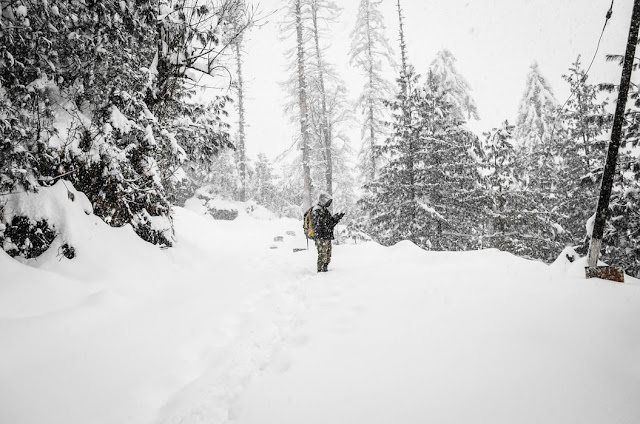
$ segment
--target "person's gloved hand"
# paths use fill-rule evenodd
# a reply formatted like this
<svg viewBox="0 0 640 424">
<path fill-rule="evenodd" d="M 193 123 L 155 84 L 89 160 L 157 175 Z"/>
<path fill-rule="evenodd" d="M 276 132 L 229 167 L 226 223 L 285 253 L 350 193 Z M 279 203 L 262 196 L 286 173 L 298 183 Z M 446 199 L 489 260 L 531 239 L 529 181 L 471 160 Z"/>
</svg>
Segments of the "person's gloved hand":
<svg viewBox="0 0 640 424">
<path fill-rule="evenodd" d="M 342 219 L 344 217 L 345 213 L 343 211 L 342 213 L 338 213 L 335 215 L 334 216 L 335 220 L 338 221 Z"/>
</svg>

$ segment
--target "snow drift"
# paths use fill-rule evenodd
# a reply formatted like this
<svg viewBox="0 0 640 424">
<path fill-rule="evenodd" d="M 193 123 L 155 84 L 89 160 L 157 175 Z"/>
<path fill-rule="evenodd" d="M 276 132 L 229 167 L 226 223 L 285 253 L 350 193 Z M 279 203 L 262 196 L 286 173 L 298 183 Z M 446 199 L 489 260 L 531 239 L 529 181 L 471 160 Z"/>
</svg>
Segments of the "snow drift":
<svg viewBox="0 0 640 424">
<path fill-rule="evenodd" d="M 0 253 L 0 422 L 16 424 L 157 423 L 386 423 L 461 422 L 634 423 L 640 419 L 640 363 L 640 283 L 631 277 L 625 284 L 583 279 L 584 260 L 559 260 L 552 267 L 495 250 L 456 253 L 423 251 L 407 241 L 388 248 L 372 243 L 336 246 L 328 274 L 315 274 L 315 249 L 294 253 L 291 249 L 306 247 L 299 220 L 276 219 L 260 210 L 254 218 L 243 207 L 234 221 L 213 221 L 202 202 L 193 200 L 175 211 L 176 246 L 163 251 L 141 240 L 129 226 L 113 229 L 89 213 L 82 198 L 70 203 L 65 186 L 53 186 L 50 195 L 60 197 L 60 213 L 59 231 L 77 248 L 73 261 L 57 254 L 56 246 L 40 258 L 18 261 Z"/>
</svg>

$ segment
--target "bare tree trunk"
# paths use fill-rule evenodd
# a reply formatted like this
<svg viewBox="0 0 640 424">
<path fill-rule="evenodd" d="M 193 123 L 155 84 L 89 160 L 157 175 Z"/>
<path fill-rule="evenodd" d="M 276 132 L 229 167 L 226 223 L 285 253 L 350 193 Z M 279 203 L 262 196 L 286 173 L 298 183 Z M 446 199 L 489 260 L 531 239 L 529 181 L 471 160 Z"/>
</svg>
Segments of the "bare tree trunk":
<svg viewBox="0 0 640 424">
<path fill-rule="evenodd" d="M 238 134 L 239 140 L 237 148 L 238 150 L 238 158 L 241 184 L 239 196 L 239 200 L 243 202 L 246 201 L 246 160 L 245 137 L 245 119 L 244 96 L 244 83 L 242 69 L 242 37 L 238 37 L 235 43 L 237 73 L 238 83 L 238 112 L 239 116 L 238 129 Z"/>
<path fill-rule="evenodd" d="M 373 60 L 371 32 L 370 19 L 370 9 L 367 8 L 366 18 L 367 30 L 367 50 L 369 66 L 368 72 L 370 92 L 369 93 L 368 106 L 370 141 L 371 181 L 375 181 L 376 171 L 375 142 L 374 113 L 374 107 L 371 90 L 373 86 L 374 71 L 373 66 Z"/>
<path fill-rule="evenodd" d="M 308 206 L 313 204 L 311 196 L 312 184 L 309 162 L 310 154 L 308 127 L 308 117 L 306 91 L 306 82 L 305 73 L 302 19 L 301 0 L 297 0 L 295 4 L 297 44 L 298 70 L 299 96 L 300 120 L 301 126 L 302 154 L 302 160 L 304 184 L 305 195 Z"/>
<path fill-rule="evenodd" d="M 333 198 L 332 185 L 332 140 L 330 120 L 327 108 L 326 93 L 324 82 L 324 65 L 322 62 L 322 56 L 319 41 L 318 23 L 317 20 L 318 16 L 317 1 L 312 1 L 312 17 L 314 33 L 314 37 L 318 70 L 318 78 L 321 102 L 321 135 L 324 145 L 324 156 L 326 163 L 325 174 L 326 192 Z"/>
</svg>

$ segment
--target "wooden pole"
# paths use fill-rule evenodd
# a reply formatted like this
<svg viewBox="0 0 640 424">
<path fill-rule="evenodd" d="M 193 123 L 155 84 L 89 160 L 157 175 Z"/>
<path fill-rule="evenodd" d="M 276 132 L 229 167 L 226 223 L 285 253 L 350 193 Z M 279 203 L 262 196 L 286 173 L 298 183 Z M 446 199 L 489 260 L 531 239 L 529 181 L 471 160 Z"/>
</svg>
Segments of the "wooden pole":
<svg viewBox="0 0 640 424">
<path fill-rule="evenodd" d="M 632 14 L 619 91 L 612 130 L 601 186 L 589 251 L 588 262 L 588 267 L 595 267 L 599 256 L 614 178 L 618 152 L 620 145 L 621 133 L 629 88 L 640 24 L 640 0 L 634 0 L 634 4 Z"/>
</svg>

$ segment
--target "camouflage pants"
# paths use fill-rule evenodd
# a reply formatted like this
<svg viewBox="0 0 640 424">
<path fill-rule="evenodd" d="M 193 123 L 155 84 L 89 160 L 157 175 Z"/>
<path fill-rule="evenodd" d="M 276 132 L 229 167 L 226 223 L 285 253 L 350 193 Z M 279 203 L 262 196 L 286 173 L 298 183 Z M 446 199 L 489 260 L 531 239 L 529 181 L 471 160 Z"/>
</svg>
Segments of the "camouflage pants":
<svg viewBox="0 0 640 424">
<path fill-rule="evenodd" d="M 327 270 L 327 267 L 331 259 L 332 245 L 331 240 L 316 240 L 315 243 L 318 251 L 317 268 L 318 272 L 325 271 Z"/>
</svg>

